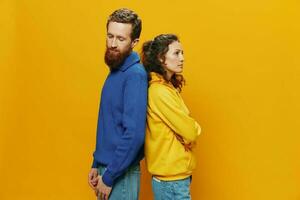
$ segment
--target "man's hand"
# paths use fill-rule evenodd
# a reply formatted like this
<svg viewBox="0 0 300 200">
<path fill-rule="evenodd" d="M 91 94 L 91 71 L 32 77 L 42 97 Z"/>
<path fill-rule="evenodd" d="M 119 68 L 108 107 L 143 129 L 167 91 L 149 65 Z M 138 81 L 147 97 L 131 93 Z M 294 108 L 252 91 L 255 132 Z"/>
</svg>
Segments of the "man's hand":
<svg viewBox="0 0 300 200">
<path fill-rule="evenodd" d="M 109 187 L 104 184 L 102 180 L 102 176 L 98 176 L 98 182 L 96 186 L 97 192 L 99 196 L 100 194 L 100 200 L 108 200 L 110 194 L 112 189 L 112 187 Z"/>
<path fill-rule="evenodd" d="M 88 182 L 91 188 L 96 191 L 96 187 L 98 182 L 98 177 L 97 179 L 98 175 L 98 171 L 97 168 L 92 168 L 89 173 L 88 176 Z"/>
</svg>

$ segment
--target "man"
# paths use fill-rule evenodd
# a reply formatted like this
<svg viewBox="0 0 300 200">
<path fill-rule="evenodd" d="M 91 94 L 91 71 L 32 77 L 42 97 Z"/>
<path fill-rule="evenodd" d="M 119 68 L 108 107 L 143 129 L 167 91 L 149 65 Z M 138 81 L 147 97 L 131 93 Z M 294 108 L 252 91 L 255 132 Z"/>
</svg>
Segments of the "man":
<svg viewBox="0 0 300 200">
<path fill-rule="evenodd" d="M 107 23 L 107 31 L 105 61 L 110 68 L 110 72 L 105 82 L 102 90 L 97 132 L 96 149 L 94 153 L 94 160 L 88 178 L 89 184 L 95 192 L 99 199 L 122 200 L 134 200 L 138 198 L 140 179 L 140 169 L 139 163 L 143 156 L 143 148 L 145 133 L 146 114 L 147 104 L 147 75 L 145 70 L 140 63 L 140 59 L 137 53 L 132 51 L 138 42 L 141 30 L 141 21 L 137 15 L 132 11 L 128 9 L 118 9 L 109 16 Z"/>
</svg>

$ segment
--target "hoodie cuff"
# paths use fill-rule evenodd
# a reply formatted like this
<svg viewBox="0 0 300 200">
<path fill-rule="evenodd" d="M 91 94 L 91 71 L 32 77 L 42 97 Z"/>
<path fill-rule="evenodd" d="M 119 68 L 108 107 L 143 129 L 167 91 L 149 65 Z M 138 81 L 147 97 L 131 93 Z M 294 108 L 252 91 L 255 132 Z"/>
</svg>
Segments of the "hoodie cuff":
<svg viewBox="0 0 300 200">
<path fill-rule="evenodd" d="M 200 135 L 202 130 L 201 129 L 200 125 L 196 122 L 195 122 L 197 134 L 198 137 Z"/>
<path fill-rule="evenodd" d="M 113 179 L 111 174 L 106 170 L 102 176 L 102 179 L 103 183 L 107 186 L 112 187 L 113 183 Z"/>
</svg>

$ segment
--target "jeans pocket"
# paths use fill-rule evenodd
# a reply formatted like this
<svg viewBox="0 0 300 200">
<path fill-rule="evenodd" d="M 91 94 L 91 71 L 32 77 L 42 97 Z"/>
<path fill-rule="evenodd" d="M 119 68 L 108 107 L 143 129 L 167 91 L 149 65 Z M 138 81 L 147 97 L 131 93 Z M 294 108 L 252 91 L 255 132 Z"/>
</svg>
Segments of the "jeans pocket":
<svg viewBox="0 0 300 200">
<path fill-rule="evenodd" d="M 190 192 L 190 177 L 185 179 L 177 181 L 176 182 L 174 189 L 176 198 L 177 199 L 185 200 L 189 200 L 191 199 Z"/>
</svg>

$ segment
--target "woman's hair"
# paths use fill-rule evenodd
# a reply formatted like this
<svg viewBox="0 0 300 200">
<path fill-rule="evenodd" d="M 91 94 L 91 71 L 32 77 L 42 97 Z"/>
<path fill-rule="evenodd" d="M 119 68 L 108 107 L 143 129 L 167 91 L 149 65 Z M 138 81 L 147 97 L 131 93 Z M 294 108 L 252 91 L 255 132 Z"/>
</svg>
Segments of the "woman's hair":
<svg viewBox="0 0 300 200">
<path fill-rule="evenodd" d="M 166 81 L 170 81 L 174 87 L 180 91 L 185 82 L 185 81 L 182 75 L 174 73 L 170 80 L 167 80 L 166 73 L 166 72 L 163 66 L 165 61 L 165 56 L 169 49 L 169 45 L 174 42 L 179 40 L 177 36 L 173 34 L 161 34 L 156 37 L 152 40 L 144 43 L 142 49 L 142 62 L 148 74 L 148 80 L 150 81 L 151 79 L 150 72 L 155 72 L 163 76 Z"/>
</svg>

